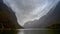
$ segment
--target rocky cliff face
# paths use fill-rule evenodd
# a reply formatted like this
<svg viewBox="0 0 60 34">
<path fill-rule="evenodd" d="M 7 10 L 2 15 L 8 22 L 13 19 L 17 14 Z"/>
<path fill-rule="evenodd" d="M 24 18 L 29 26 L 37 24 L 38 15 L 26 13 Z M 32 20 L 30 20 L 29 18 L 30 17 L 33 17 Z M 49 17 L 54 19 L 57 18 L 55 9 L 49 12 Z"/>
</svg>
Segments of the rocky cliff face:
<svg viewBox="0 0 60 34">
<path fill-rule="evenodd" d="M 45 16 L 42 17 L 38 20 L 27 23 L 24 25 L 24 28 L 47 28 L 45 27 L 54 28 L 58 28 L 56 27 L 60 28 L 59 25 L 60 27 L 59 23 L 60 25 L 60 1 L 52 12 L 53 7 Z"/>
<path fill-rule="evenodd" d="M 8 29 L 14 29 L 23 28 L 18 24 L 17 19 L 14 12 L 8 7 L 3 3 L 3 0 L 0 0 L 0 28 L 3 29 L 7 28 Z"/>
</svg>

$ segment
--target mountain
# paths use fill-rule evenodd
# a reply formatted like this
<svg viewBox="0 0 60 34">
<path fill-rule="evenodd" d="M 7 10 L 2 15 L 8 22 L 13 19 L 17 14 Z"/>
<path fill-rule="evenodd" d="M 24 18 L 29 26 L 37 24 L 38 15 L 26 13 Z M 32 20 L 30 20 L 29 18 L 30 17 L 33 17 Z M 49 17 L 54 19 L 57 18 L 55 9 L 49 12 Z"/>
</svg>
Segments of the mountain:
<svg viewBox="0 0 60 34">
<path fill-rule="evenodd" d="M 58 27 L 59 29 L 60 27 L 59 28 L 60 24 L 59 26 L 60 22 L 60 2 L 58 2 L 58 3 L 54 10 L 52 10 L 53 8 L 45 15 L 43 16 L 38 20 L 32 21 L 31 23 L 31 21 L 24 24 L 24 28 L 53 28 L 53 29 Z"/>
<path fill-rule="evenodd" d="M 11 8 L 10 8 L 2 2 L 4 1 L 2 0 L 0 0 L 0 29 L 16 29 L 23 28 L 18 24 L 17 19 L 14 12 L 13 12 Z"/>
</svg>

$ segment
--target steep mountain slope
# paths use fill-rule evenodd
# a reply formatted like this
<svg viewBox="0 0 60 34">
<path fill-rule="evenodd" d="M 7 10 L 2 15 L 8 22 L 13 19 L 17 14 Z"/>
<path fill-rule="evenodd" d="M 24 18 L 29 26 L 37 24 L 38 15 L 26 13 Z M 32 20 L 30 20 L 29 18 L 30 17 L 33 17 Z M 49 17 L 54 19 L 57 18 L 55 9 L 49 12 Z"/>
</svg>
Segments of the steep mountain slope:
<svg viewBox="0 0 60 34">
<path fill-rule="evenodd" d="M 23 28 L 18 24 L 17 19 L 14 12 L 8 7 L 3 3 L 3 0 L 0 0 L 0 28 L 3 29 L 7 28 L 8 29 L 14 29 Z"/>
</svg>

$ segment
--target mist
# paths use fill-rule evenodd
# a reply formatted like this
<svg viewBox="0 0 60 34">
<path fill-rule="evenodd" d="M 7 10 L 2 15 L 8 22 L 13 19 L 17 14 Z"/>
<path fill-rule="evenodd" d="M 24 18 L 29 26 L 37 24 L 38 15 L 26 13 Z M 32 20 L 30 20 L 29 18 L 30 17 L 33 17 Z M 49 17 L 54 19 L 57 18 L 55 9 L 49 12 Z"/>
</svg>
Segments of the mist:
<svg viewBox="0 0 60 34">
<path fill-rule="evenodd" d="M 49 11 L 49 10 L 53 8 L 53 10 L 56 6 L 59 0 L 3 0 L 5 4 L 9 7 L 14 11 L 17 18 L 18 23 L 22 26 L 27 22 L 30 21 L 39 20 L 42 16 L 46 15 Z"/>
</svg>

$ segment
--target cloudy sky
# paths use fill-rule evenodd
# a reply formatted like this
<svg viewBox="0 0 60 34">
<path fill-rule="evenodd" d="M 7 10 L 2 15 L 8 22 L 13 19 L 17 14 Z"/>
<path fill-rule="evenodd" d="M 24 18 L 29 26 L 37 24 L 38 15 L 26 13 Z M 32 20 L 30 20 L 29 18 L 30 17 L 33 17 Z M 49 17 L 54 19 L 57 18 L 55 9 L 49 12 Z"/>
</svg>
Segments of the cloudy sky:
<svg viewBox="0 0 60 34">
<path fill-rule="evenodd" d="M 56 5 L 59 0 L 4 0 L 4 2 L 7 6 L 11 7 L 11 8 L 15 13 L 16 14 L 18 23 L 22 26 L 25 25 L 23 24 L 29 21 L 32 21 L 37 20 L 41 17 L 47 14 L 51 8 L 56 6 Z"/>
</svg>

